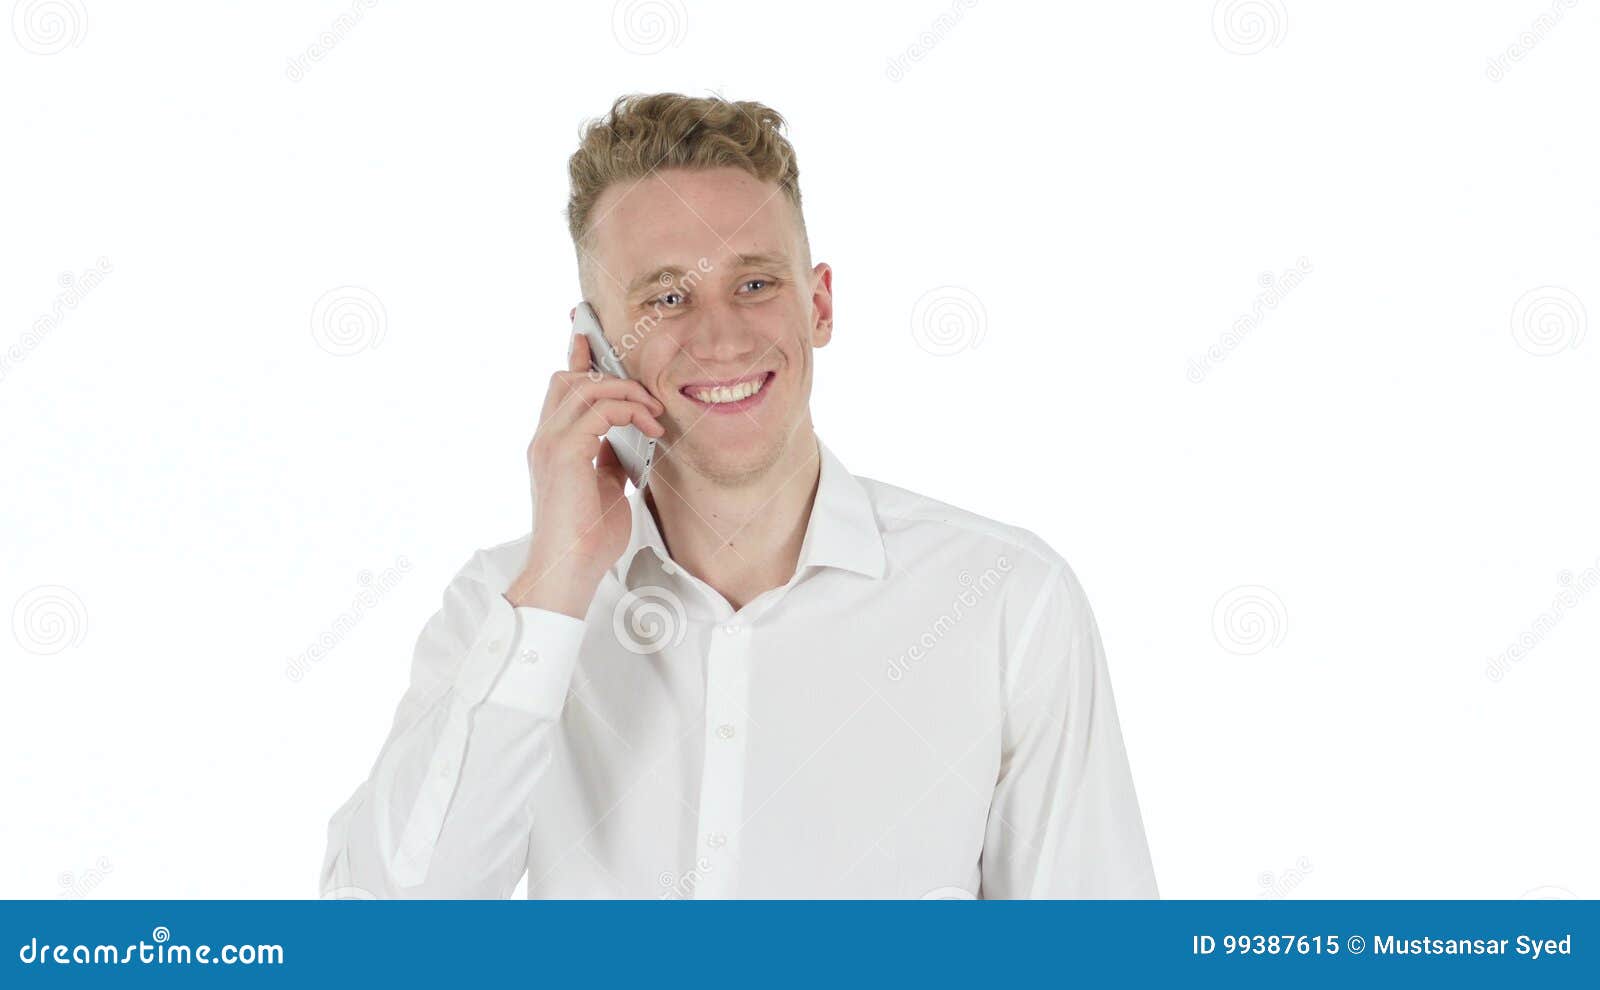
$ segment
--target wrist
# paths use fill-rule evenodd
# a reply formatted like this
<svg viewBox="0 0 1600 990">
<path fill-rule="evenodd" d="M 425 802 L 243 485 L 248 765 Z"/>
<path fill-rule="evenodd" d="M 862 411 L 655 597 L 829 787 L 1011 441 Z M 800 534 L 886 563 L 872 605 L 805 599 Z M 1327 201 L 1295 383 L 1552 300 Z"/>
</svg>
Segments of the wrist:
<svg viewBox="0 0 1600 990">
<path fill-rule="evenodd" d="M 564 614 L 584 620 L 598 585 L 598 577 L 590 577 L 570 562 L 563 562 L 553 565 L 531 558 L 523 571 L 502 594 L 515 607 L 533 607 Z"/>
</svg>

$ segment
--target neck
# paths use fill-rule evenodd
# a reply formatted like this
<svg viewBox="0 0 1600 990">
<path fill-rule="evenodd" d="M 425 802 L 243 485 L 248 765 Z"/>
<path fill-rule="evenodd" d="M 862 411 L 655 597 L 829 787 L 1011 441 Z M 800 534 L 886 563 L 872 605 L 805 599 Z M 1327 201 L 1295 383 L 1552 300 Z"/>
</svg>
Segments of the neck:
<svg viewBox="0 0 1600 990">
<path fill-rule="evenodd" d="M 795 572 L 820 477 L 820 450 L 812 429 L 798 430 L 779 458 L 763 474 L 735 487 L 719 484 L 668 459 L 656 464 L 645 497 L 673 561 L 715 589 L 736 610 L 768 589 L 784 585 Z"/>
</svg>

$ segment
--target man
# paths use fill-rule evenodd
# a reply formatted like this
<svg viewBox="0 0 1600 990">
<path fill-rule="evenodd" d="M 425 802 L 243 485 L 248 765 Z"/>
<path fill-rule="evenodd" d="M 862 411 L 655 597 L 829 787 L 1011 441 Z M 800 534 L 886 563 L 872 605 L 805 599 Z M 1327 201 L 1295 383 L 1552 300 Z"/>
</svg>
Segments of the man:
<svg viewBox="0 0 1600 990">
<path fill-rule="evenodd" d="M 607 119 L 589 125 L 570 163 L 569 219 L 583 288 L 629 378 L 591 374 L 588 345 L 575 335 L 565 370 L 553 374 L 528 454 L 533 496 L 532 530 L 523 538 L 476 553 L 453 580 L 417 642 L 409 686 L 370 777 L 331 819 L 322 891 L 397 897 L 508 897 L 526 872 L 529 897 L 982 898 L 1156 897 L 1157 890 L 1097 629 L 1082 588 L 1064 560 L 1035 535 L 849 472 L 814 434 L 809 409 L 815 351 L 832 337 L 831 267 L 810 260 L 794 156 L 779 115 L 761 104 L 659 94 L 619 98 Z M 646 490 L 625 497 L 624 472 L 604 434 L 629 423 L 660 442 Z"/>
</svg>

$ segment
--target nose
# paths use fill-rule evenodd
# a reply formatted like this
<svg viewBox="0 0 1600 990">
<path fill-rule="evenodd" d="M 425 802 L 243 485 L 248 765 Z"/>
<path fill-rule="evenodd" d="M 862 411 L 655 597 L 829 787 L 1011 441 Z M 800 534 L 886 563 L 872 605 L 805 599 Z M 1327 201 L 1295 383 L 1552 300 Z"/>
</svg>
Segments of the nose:
<svg viewBox="0 0 1600 990">
<path fill-rule="evenodd" d="M 759 337 L 736 312 L 726 309 L 712 309 L 701 314 L 683 347 L 695 361 L 709 369 L 740 369 L 758 354 Z"/>
</svg>

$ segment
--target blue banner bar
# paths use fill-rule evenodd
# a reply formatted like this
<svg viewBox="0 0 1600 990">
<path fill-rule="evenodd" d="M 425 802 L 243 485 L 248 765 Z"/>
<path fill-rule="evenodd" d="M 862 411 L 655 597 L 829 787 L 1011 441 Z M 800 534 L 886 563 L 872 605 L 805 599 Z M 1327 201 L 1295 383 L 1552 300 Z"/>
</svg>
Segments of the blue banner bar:
<svg viewBox="0 0 1600 990">
<path fill-rule="evenodd" d="M 1079 981 L 1179 981 L 1240 987 L 1478 985 L 1600 987 L 1600 901 L 1520 901 L 771 902 L 325 901 L 10 901 L 0 902 L 0 987 L 13 988 L 71 983 L 168 984 L 179 982 L 369 986 L 515 981 L 524 986 L 767 984 L 975 985 L 1087 986 Z"/>
</svg>

